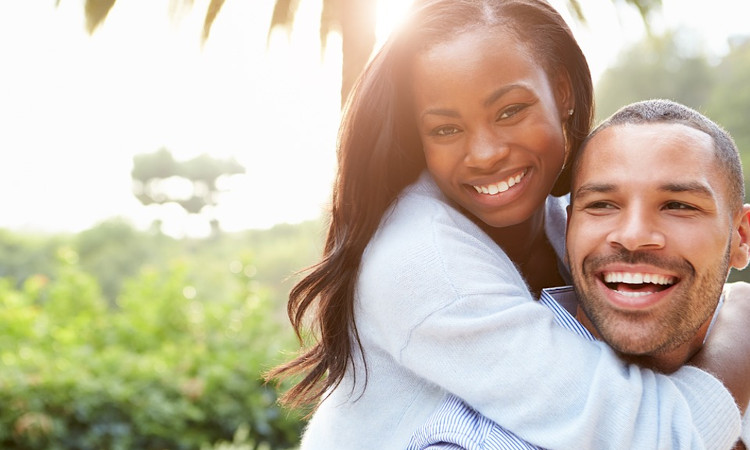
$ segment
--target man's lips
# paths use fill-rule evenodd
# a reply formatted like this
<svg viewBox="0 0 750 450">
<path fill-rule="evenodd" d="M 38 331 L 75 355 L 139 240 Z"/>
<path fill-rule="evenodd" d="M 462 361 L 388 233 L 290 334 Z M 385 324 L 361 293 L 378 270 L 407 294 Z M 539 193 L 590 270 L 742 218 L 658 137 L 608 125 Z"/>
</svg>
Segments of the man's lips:
<svg viewBox="0 0 750 450">
<path fill-rule="evenodd" d="M 605 295 L 609 302 L 618 309 L 637 310 L 646 309 L 657 303 L 666 296 L 673 286 L 680 280 L 675 276 L 644 271 L 618 271 L 605 271 L 600 273 L 599 279 L 605 291 Z"/>
</svg>

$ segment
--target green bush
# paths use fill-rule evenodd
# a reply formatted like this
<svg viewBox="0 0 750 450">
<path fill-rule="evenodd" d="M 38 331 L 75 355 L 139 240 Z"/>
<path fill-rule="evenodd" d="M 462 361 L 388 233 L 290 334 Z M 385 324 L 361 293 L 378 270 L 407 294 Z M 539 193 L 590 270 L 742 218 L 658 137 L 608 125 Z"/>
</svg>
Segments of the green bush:
<svg viewBox="0 0 750 450">
<path fill-rule="evenodd" d="M 0 405 L 0 449 L 198 449 L 240 440 L 243 448 L 291 448 L 297 444 L 301 423 L 298 417 L 277 407 L 275 389 L 263 385 L 261 374 L 279 360 L 281 349 L 294 347 L 290 332 L 270 318 L 273 307 L 264 293 L 237 264 L 227 270 L 233 294 L 225 298 L 208 298 L 191 283 L 189 265 L 178 262 L 165 269 L 143 269 L 134 277 L 124 281 L 115 308 L 105 299 L 95 278 L 78 267 L 75 251 L 65 248 L 58 253 L 60 263 L 54 279 L 43 275 L 29 277 L 19 286 L 11 279 L 0 279 Z"/>
</svg>

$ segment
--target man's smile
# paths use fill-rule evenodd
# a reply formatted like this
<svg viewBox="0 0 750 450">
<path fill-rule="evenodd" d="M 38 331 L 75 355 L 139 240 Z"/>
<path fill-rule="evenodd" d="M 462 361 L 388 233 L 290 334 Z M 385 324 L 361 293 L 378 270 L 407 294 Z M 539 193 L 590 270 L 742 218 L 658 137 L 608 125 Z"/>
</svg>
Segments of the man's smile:
<svg viewBox="0 0 750 450">
<path fill-rule="evenodd" d="M 628 272 L 619 271 L 615 272 L 603 272 L 600 276 L 607 287 L 626 297 L 637 297 L 651 294 L 662 291 L 672 285 L 676 283 L 676 278 L 672 276 L 643 272 Z"/>
</svg>

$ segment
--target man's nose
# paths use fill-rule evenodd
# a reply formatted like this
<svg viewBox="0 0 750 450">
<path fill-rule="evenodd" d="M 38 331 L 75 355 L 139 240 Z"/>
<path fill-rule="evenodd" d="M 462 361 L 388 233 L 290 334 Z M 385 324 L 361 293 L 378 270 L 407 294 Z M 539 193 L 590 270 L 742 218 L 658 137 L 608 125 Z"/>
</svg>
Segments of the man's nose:
<svg viewBox="0 0 750 450">
<path fill-rule="evenodd" d="M 659 225 L 658 220 L 642 208 L 634 208 L 627 209 L 621 213 L 622 220 L 618 221 L 615 225 L 614 229 L 608 234 L 608 240 L 611 245 L 620 246 L 630 251 L 654 249 L 660 249 L 664 247 L 666 243 L 666 236 Z"/>
</svg>

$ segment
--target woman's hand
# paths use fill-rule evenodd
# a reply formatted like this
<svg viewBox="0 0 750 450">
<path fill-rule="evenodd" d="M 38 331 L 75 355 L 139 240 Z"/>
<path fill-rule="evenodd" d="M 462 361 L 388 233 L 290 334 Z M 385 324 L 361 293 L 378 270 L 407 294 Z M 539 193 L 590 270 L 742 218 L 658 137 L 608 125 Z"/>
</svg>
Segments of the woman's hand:
<svg viewBox="0 0 750 450">
<path fill-rule="evenodd" d="M 724 304 L 719 312 L 713 328 L 708 337 L 704 346 L 688 363 L 698 367 L 714 375 L 721 381 L 734 397 L 743 415 L 750 401 L 750 284 L 744 282 L 728 283 L 724 291 L 725 295 Z"/>
</svg>

